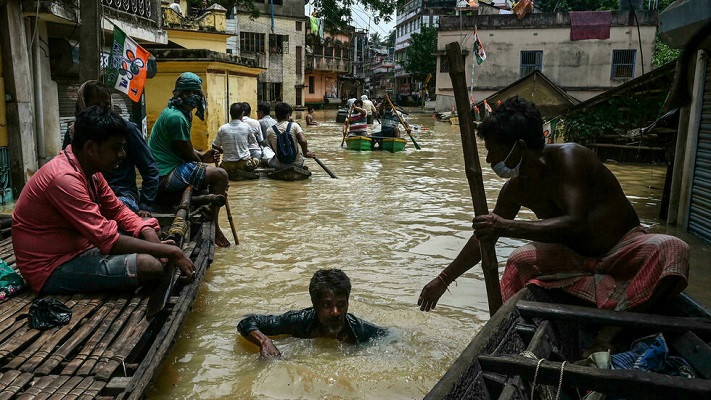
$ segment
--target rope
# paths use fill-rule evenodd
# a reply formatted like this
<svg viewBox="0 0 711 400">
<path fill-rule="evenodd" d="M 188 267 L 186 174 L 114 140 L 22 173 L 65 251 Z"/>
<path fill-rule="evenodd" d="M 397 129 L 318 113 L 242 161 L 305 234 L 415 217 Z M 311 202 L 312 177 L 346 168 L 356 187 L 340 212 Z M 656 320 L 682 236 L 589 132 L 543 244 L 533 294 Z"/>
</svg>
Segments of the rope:
<svg viewBox="0 0 711 400">
<path fill-rule="evenodd" d="M 558 386 L 555 399 L 558 400 L 559 398 L 562 386 L 564 372 L 564 368 L 567 362 L 568 361 L 563 361 L 561 365 L 559 380 Z"/>
<path fill-rule="evenodd" d="M 545 360 L 542 358 L 538 360 L 535 372 L 534 374 L 534 378 L 531 387 L 531 394 L 530 399 L 533 400 L 535 391 L 536 383 L 539 370 L 541 363 Z"/>
</svg>

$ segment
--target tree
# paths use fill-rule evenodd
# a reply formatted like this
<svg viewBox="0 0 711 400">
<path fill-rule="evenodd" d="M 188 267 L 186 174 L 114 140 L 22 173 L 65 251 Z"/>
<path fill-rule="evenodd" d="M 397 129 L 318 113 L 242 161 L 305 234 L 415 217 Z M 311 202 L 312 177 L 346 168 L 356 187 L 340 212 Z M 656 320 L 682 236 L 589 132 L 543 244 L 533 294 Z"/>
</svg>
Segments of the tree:
<svg viewBox="0 0 711 400">
<path fill-rule="evenodd" d="M 387 22 L 391 21 L 394 10 L 395 12 L 396 0 L 314 0 L 313 4 L 319 16 L 325 19 L 325 30 L 334 31 L 345 29 L 353 19 L 352 12 L 356 9 L 355 5 L 359 4 L 366 11 L 370 12 L 373 18 L 374 23 L 377 24 L 382 20 Z"/>
<path fill-rule="evenodd" d="M 379 47 L 383 46 L 383 42 L 378 32 L 375 32 L 371 34 L 369 41 L 370 41 L 370 45 L 374 47 Z"/>
<path fill-rule="evenodd" d="M 437 58 L 434 55 L 436 51 L 437 43 L 437 29 L 429 26 L 422 28 L 420 32 L 412 34 L 409 45 L 406 50 L 405 59 L 403 62 L 403 67 L 405 71 L 412 75 L 417 81 L 424 82 L 428 74 L 435 75 Z"/>
<path fill-rule="evenodd" d="M 388 48 L 391 48 L 395 46 L 396 32 L 395 30 L 392 30 L 388 35 L 384 42 L 384 46 Z"/>
</svg>

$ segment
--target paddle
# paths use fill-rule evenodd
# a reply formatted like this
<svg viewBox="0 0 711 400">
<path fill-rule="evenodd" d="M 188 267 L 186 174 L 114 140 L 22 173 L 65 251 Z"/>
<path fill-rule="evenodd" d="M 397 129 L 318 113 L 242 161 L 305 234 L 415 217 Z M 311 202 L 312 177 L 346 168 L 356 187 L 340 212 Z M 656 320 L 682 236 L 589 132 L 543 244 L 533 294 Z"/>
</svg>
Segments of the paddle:
<svg viewBox="0 0 711 400">
<path fill-rule="evenodd" d="M 474 131 L 474 126 L 468 97 L 464 63 L 459 42 L 453 42 L 446 45 L 446 49 L 449 65 L 449 73 L 451 80 L 456 104 L 460 121 L 459 125 L 465 164 L 465 172 L 469 185 L 476 216 L 488 214 L 487 200 L 483 182 L 482 173 Z M 489 306 L 490 316 L 494 314 L 502 305 L 502 299 L 495 248 L 495 240 L 480 241 L 480 249 L 483 271 Z"/>
<path fill-rule="evenodd" d="M 344 145 L 348 130 L 349 122 L 350 124 L 350 119 L 353 108 L 353 106 L 351 106 L 346 120 L 344 123 L 343 132 L 343 137 L 341 145 L 342 148 Z"/>
<path fill-rule="evenodd" d="M 421 148 L 412 135 L 411 135 L 409 126 L 408 125 L 402 118 L 399 112 L 398 112 L 393 104 L 387 95 L 385 97 L 386 101 L 387 100 L 393 111 L 398 117 L 398 118 L 405 128 L 408 135 L 412 141 L 416 149 L 420 150 Z"/>
<path fill-rule="evenodd" d="M 225 193 L 225 207 L 227 214 L 228 219 L 233 236 L 236 245 L 239 245 L 239 241 L 236 230 L 233 220 L 229 204 L 228 202 L 227 193 Z M 218 167 L 219 161 L 219 154 L 218 156 L 215 160 L 215 167 Z"/>
<path fill-rule="evenodd" d="M 314 156 L 310 158 L 312 158 L 318 163 L 331 178 L 338 179 L 338 177 L 334 174 L 333 174 L 331 170 L 322 163 L 317 157 Z"/>
</svg>

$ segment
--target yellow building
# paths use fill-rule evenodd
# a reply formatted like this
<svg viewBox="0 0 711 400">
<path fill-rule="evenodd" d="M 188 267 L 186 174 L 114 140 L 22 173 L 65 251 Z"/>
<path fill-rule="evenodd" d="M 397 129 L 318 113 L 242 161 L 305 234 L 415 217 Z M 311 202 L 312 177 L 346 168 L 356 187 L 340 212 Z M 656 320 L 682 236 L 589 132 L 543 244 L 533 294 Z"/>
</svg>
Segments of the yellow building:
<svg viewBox="0 0 711 400">
<path fill-rule="evenodd" d="M 232 35 L 226 32 L 226 10 L 217 4 L 213 4 L 201 15 L 196 18 L 188 18 L 179 14 L 169 7 L 169 3 L 163 3 L 162 7 L 164 28 L 168 35 L 169 44 L 173 48 L 149 49 L 156 58 L 158 71 L 155 77 L 146 81 L 146 113 L 149 134 L 153 125 L 171 97 L 177 77 L 182 73 L 187 71 L 195 73 L 202 78 L 207 101 L 205 121 L 194 118 L 191 131 L 193 146 L 200 151 L 208 148 L 220 126 L 229 121 L 229 106 L 236 101 L 250 103 L 256 115 L 257 97 L 257 76 L 265 70 L 257 67 L 253 60 L 249 60 L 226 54 L 226 39 Z M 180 3 L 185 14 L 185 4 Z"/>
</svg>

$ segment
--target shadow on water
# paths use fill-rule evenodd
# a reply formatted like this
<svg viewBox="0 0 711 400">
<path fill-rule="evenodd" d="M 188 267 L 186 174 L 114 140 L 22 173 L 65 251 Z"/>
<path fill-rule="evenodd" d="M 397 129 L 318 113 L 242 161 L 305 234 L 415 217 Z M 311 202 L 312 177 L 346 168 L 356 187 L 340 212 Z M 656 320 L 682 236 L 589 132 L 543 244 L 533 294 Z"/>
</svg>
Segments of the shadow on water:
<svg viewBox="0 0 711 400">
<path fill-rule="evenodd" d="M 413 115 L 411 122 L 429 129 L 414 132 L 422 150 L 417 152 L 409 141 L 404 153 L 352 152 L 341 148 L 340 126 L 335 122 L 335 111 L 316 111 L 316 120 L 326 122 L 314 127 L 305 127 L 310 149 L 341 179 L 332 179 L 313 161 L 306 162 L 313 173 L 312 179 L 300 182 L 258 181 L 232 182 L 228 198 L 242 244 L 218 250 L 189 319 L 150 396 L 155 399 L 204 398 L 422 398 L 448 368 L 488 318 L 483 276 L 478 266 L 466 274 L 442 298 L 435 312 L 423 313 L 415 306 L 420 289 L 454 258 L 471 234 L 472 204 L 464 172 L 458 127 L 436 122 L 427 115 Z M 395 339 L 360 349 L 326 340 L 302 340 L 286 337 L 275 338 L 284 359 L 269 361 L 259 360 L 256 346 L 239 337 L 234 326 L 246 313 L 277 313 L 309 306 L 308 285 L 311 276 L 319 268 L 342 268 L 350 277 L 353 284 L 349 312 L 395 331 Z M 660 167 L 611 166 L 646 224 L 654 229 L 664 170 Z M 482 162 L 490 210 L 503 182 Z M 497 257 L 502 266 L 510 252 L 524 242 L 503 238 L 497 245 Z M 220 221 L 224 233 L 230 235 L 224 211 Z M 654 189 L 646 189 L 652 173 Z M 532 218 L 532 213 L 521 212 L 521 218 Z"/>
</svg>

